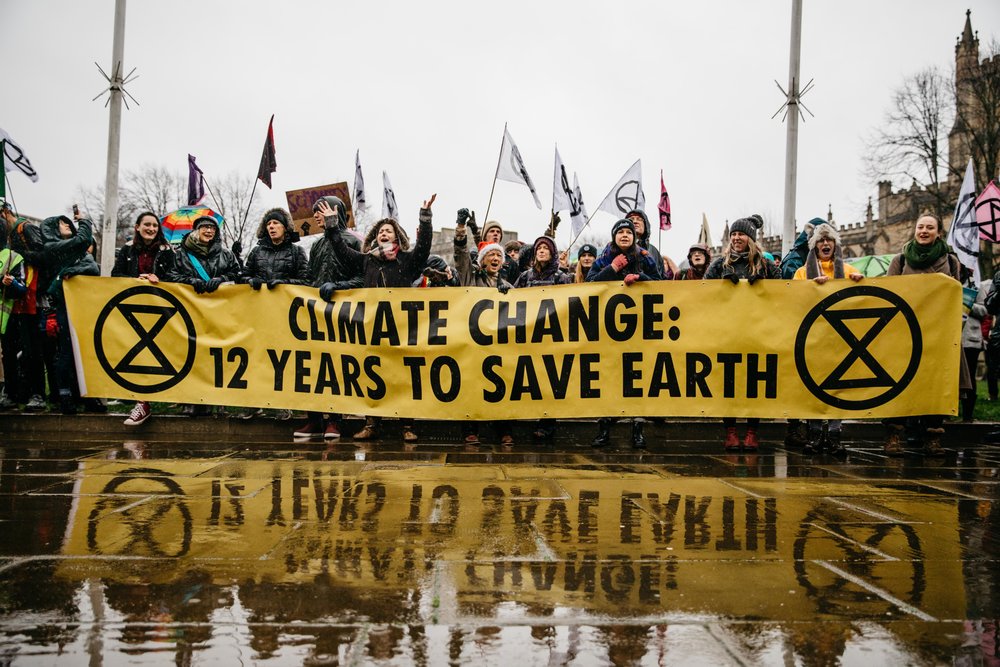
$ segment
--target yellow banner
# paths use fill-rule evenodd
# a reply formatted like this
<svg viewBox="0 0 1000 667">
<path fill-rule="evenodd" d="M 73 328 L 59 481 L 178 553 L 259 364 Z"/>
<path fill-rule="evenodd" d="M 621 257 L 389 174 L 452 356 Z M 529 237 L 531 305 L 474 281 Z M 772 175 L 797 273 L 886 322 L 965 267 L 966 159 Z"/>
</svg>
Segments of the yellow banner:
<svg viewBox="0 0 1000 667">
<path fill-rule="evenodd" d="M 850 418 L 956 413 L 961 325 L 961 287 L 945 275 L 923 275 L 818 284 L 806 281 L 700 282 L 603 283 L 513 290 L 505 296 L 486 288 L 386 289 L 340 291 L 332 304 L 320 300 L 314 288 L 289 286 L 255 292 L 247 286 L 223 286 L 214 294 L 198 295 L 189 286 L 147 283 L 132 279 L 78 277 L 66 282 L 67 301 L 84 392 L 90 396 L 442 419 L 530 419 L 546 417 L 659 416 Z"/>
<path fill-rule="evenodd" d="M 486 610 L 501 600 L 576 607 L 611 616 L 662 612 L 712 613 L 723 617 L 801 620 L 817 613 L 878 619 L 902 613 L 928 614 L 936 618 L 961 618 L 965 608 L 955 499 L 918 493 L 909 485 L 844 479 L 692 478 L 623 467 L 600 471 L 582 456 L 577 467 L 473 466 L 394 462 L 390 465 L 361 461 L 253 461 L 226 459 L 81 461 L 73 494 L 78 497 L 61 555 L 92 558 L 84 568 L 71 558 L 59 569 L 61 577 L 162 585 L 192 571 L 206 572 L 219 584 L 259 582 L 304 585 L 328 575 L 343 587 L 380 591 L 441 590 L 454 597 L 447 607 L 473 603 Z M 882 593 L 877 595 L 859 579 L 876 582 Z"/>
</svg>

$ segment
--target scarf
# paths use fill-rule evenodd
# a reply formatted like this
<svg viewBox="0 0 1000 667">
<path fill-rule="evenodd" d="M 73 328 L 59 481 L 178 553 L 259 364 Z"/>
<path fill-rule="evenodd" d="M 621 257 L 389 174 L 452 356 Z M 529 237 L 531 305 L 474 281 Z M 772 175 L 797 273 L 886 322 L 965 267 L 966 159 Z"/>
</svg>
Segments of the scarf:
<svg viewBox="0 0 1000 667">
<path fill-rule="evenodd" d="M 822 263 L 814 249 L 809 251 L 805 264 L 806 268 L 806 277 L 811 280 L 825 274 L 823 269 Z M 839 257 L 834 256 L 830 261 L 833 263 L 833 279 L 841 279 L 845 277 L 843 260 Z"/>
<path fill-rule="evenodd" d="M 137 249 L 137 266 L 139 275 L 148 274 L 153 272 L 154 264 L 159 248 L 155 241 L 148 245 L 139 245 Z"/>
<path fill-rule="evenodd" d="M 913 240 L 906 243 L 903 247 L 902 253 L 908 265 L 917 269 L 925 269 L 933 264 L 948 252 L 948 245 L 939 237 L 931 245 L 922 245 Z"/>
<path fill-rule="evenodd" d="M 208 256 L 210 247 L 210 244 L 203 243 L 196 238 L 194 233 L 189 233 L 184 239 L 183 244 L 184 248 L 190 252 L 198 256 L 203 258 Z"/>
<path fill-rule="evenodd" d="M 376 243 L 368 253 L 370 255 L 382 261 L 392 261 L 396 259 L 401 247 L 398 242 L 394 242 L 388 251 L 383 250 L 381 244 Z"/>
</svg>

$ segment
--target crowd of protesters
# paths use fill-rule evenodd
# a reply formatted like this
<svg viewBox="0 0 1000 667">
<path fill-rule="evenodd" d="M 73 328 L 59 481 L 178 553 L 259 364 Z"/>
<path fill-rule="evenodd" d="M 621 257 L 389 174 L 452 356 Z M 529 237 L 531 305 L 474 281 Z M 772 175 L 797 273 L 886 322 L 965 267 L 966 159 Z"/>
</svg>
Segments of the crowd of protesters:
<svg viewBox="0 0 1000 667">
<path fill-rule="evenodd" d="M 820 217 L 809 222 L 780 264 L 756 242 L 764 221 L 757 214 L 738 219 L 731 225 L 728 242 L 718 257 L 704 243 L 691 245 L 682 269 L 650 243 L 650 224 L 643 210 L 633 210 L 613 225 L 610 239 L 603 248 L 584 243 L 571 266 L 566 250 L 560 253 L 554 238 L 556 215 L 546 233 L 530 244 L 504 240 L 502 225 L 488 220 L 480 231 L 474 215 L 464 208 L 457 213 L 452 262 L 431 254 L 433 194 L 421 207 L 415 244 L 396 220 L 384 219 L 374 224 L 363 239 L 349 230 L 346 204 L 332 195 L 318 199 L 313 206 L 314 223 L 324 230 L 307 257 L 287 211 L 277 208 L 265 212 L 245 264 L 222 244 L 218 222 L 212 217 L 198 218 L 176 248 L 165 241 L 157 214 L 147 211 L 137 217 L 131 240 L 118 250 L 112 276 L 189 284 L 199 294 L 211 294 L 223 283 L 241 282 L 256 290 L 287 284 L 314 286 L 323 300 L 332 301 L 338 291 L 362 287 L 371 288 L 474 286 L 500 290 L 606 281 L 625 291 L 637 282 L 668 280 L 728 280 L 734 283 L 784 278 L 817 282 L 863 279 L 863 274 L 843 260 L 838 229 Z M 38 224 L 19 217 L 4 203 L 0 223 L 0 328 L 5 390 L 0 397 L 0 410 L 43 411 L 49 402 L 64 414 L 108 409 L 99 399 L 80 398 L 63 292 L 63 281 L 78 275 L 97 275 L 92 222 L 74 207 L 74 215 L 50 217 Z M 1000 368 L 1000 327 L 991 328 L 992 319 L 1000 310 L 997 281 L 982 281 L 964 328 L 960 383 L 963 419 L 970 420 L 975 403 L 974 375 L 980 352 L 986 351 L 990 400 L 996 400 Z M 964 283 L 969 279 L 946 243 L 941 221 L 931 214 L 917 219 L 913 238 L 891 262 L 888 275 L 944 273 Z M 840 420 L 789 420 L 785 444 L 811 454 L 845 455 Z M 916 418 L 886 420 L 885 454 L 895 456 L 904 453 L 904 428 L 909 426 L 929 456 L 940 456 L 944 416 L 930 415 Z M 307 412 L 305 422 L 292 430 L 296 438 L 340 438 L 342 415 Z M 748 419 L 742 440 L 735 419 L 726 418 L 723 446 L 728 451 L 755 451 L 759 448 L 758 419 Z M 134 428 L 150 418 L 153 406 L 141 400 L 132 409 L 124 424 Z M 353 439 L 368 440 L 380 437 L 381 420 L 370 415 Z M 502 420 L 491 424 L 501 445 L 513 445 L 513 422 Z M 592 447 L 609 446 L 612 418 L 602 418 Z M 646 448 L 641 417 L 631 419 L 631 447 Z M 536 439 L 552 439 L 556 428 L 554 420 L 539 420 L 532 434 Z M 479 444 L 480 422 L 463 422 L 465 444 Z M 413 420 L 402 420 L 403 441 L 419 440 Z M 184 406 L 186 415 L 207 414 L 210 406 Z"/>
</svg>

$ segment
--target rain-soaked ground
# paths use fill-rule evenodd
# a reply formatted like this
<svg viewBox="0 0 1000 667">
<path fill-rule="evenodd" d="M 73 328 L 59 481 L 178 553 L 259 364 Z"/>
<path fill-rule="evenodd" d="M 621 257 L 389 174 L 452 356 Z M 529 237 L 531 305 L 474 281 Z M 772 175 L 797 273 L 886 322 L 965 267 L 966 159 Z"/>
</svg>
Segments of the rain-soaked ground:
<svg viewBox="0 0 1000 667">
<path fill-rule="evenodd" d="M 714 424 L 680 435 L 669 425 L 652 425 L 648 453 L 574 447 L 593 426 L 567 425 L 554 445 L 524 444 L 467 451 L 448 437 L 406 448 L 394 439 L 367 446 L 349 442 L 295 444 L 277 437 L 239 437 L 229 426 L 212 436 L 183 436 L 185 420 L 161 418 L 155 431 L 88 436 L 64 418 L 59 432 L 19 431 L 0 437 L 0 664 L 260 664 L 535 665 L 664 664 L 751 665 L 1000 664 L 1000 448 L 950 441 L 946 459 L 886 459 L 874 439 L 853 441 L 848 461 L 787 451 L 772 437 L 757 455 L 725 455 Z"/>
</svg>

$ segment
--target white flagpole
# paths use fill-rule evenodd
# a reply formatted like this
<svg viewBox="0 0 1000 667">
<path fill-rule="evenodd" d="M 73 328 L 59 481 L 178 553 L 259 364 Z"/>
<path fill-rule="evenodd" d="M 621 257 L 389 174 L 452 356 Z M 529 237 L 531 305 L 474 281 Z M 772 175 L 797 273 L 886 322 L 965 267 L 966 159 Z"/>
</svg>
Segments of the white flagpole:
<svg viewBox="0 0 1000 667">
<path fill-rule="evenodd" d="M 797 154 L 800 89 L 799 85 L 801 40 L 802 0 L 792 0 L 792 9 L 789 68 L 789 84 L 787 102 L 787 122 L 784 211 L 782 242 L 782 256 L 786 255 L 793 248 L 795 236 L 795 215 L 797 172 Z"/>
<path fill-rule="evenodd" d="M 483 220 L 484 224 L 489 219 L 489 215 L 496 182 L 503 153 L 503 144 L 506 139 L 507 129 L 507 123 L 505 122 L 500 151 L 498 157 L 497 167 L 496 167 L 487 209 Z"/>
<path fill-rule="evenodd" d="M 115 9 L 113 44 L 113 59 L 111 67 L 108 144 L 106 174 L 104 216 L 101 249 L 101 273 L 106 276 L 110 275 L 115 259 L 119 201 L 119 170 L 122 88 L 124 81 L 123 61 L 126 0 L 116 0 Z"/>
</svg>

